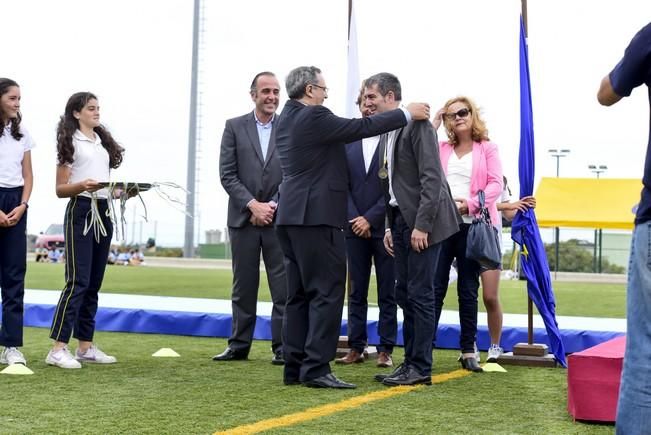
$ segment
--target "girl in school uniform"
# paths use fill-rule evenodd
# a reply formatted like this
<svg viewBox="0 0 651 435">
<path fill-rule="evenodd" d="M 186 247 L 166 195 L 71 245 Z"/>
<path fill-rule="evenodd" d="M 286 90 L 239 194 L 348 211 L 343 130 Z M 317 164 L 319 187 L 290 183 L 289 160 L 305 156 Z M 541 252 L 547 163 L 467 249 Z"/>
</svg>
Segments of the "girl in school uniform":
<svg viewBox="0 0 651 435">
<path fill-rule="evenodd" d="M 57 128 L 57 150 L 56 193 L 59 198 L 70 198 L 64 218 L 65 255 L 66 259 L 65 274 L 66 282 L 54 314 L 50 334 L 54 343 L 45 360 L 47 364 L 67 369 L 81 368 L 81 363 L 111 364 L 117 362 L 116 358 L 101 351 L 93 342 L 99 290 L 101 286 L 108 258 L 113 229 L 108 213 L 108 191 L 98 183 L 108 181 L 110 169 L 120 167 L 124 150 L 100 123 L 100 110 L 97 97 L 89 92 L 78 92 L 69 98 Z M 72 335 L 80 342 L 73 357 L 67 345 Z"/>
<path fill-rule="evenodd" d="M 0 364 L 27 364 L 24 356 L 17 348 L 23 346 L 23 316 L 24 282 L 26 267 L 26 227 L 28 203 L 33 185 L 33 176 L 31 160 L 31 150 L 34 144 L 29 134 L 21 125 L 20 102 L 20 88 L 14 80 L 0 77 L 0 282 L 2 305 L 2 322 L 0 332 L 0 345 L 5 346 L 0 354 Z"/>
</svg>

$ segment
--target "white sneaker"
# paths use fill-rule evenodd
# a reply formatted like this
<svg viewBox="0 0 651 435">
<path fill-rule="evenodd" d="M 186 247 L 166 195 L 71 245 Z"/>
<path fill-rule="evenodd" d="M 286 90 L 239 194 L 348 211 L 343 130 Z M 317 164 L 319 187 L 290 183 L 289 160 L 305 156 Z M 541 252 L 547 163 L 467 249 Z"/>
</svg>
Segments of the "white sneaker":
<svg viewBox="0 0 651 435">
<path fill-rule="evenodd" d="M 45 360 L 47 364 L 56 366 L 61 368 L 68 369 L 78 369 L 82 367 L 80 363 L 76 360 L 74 358 L 71 353 L 66 346 L 58 351 L 50 350 Z"/>
<path fill-rule="evenodd" d="M 491 344 L 491 345 L 488 351 L 488 355 L 487 362 L 493 362 L 491 363 L 497 362 L 498 358 L 504 353 L 503 348 L 495 344 Z"/>
<path fill-rule="evenodd" d="M 21 352 L 15 347 L 5 347 L 0 354 L 0 364 L 5 364 L 9 365 L 16 364 L 21 364 L 26 365 L 26 360 Z"/>
<path fill-rule="evenodd" d="M 106 354 L 93 344 L 82 354 L 79 349 L 77 349 L 75 357 L 77 361 L 92 363 L 103 364 L 112 364 L 117 362 L 117 359 L 113 356 L 108 355 Z"/>
</svg>

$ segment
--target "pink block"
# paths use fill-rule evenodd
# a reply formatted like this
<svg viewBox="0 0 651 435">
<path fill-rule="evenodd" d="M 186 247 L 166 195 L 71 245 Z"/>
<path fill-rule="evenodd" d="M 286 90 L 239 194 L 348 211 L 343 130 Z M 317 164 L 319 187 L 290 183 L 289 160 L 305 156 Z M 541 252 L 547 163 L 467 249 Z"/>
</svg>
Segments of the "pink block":
<svg viewBox="0 0 651 435">
<path fill-rule="evenodd" d="M 621 374 L 626 341 L 624 335 L 580 352 L 570 355 L 568 359 L 568 411 L 575 419 L 584 420 L 610 422 L 615 421 Z"/>
</svg>

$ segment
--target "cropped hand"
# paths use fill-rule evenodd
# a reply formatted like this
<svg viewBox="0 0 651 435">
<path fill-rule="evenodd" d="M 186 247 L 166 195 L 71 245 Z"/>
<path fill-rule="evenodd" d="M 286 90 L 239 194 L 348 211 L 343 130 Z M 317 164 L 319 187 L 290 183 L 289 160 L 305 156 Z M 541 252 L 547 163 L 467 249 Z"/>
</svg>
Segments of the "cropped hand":
<svg viewBox="0 0 651 435">
<path fill-rule="evenodd" d="M 265 203 L 253 200 L 248 207 L 251 212 L 253 217 L 255 217 L 259 224 L 264 225 L 271 224 L 275 211 L 275 207 L 272 207 L 269 203 Z"/>
<path fill-rule="evenodd" d="M 438 130 L 443 121 L 443 117 L 446 111 L 446 109 L 445 108 L 441 108 L 435 115 L 432 121 L 432 123 L 434 130 Z"/>
<path fill-rule="evenodd" d="M 418 229 L 414 228 L 411 235 L 411 243 L 412 249 L 418 253 L 428 248 L 428 234 Z"/>
<path fill-rule="evenodd" d="M 459 212 L 462 216 L 464 215 L 468 215 L 469 213 L 469 209 L 467 200 L 464 198 L 454 198 L 455 203 L 457 206 Z"/>
<path fill-rule="evenodd" d="M 524 203 L 527 207 L 531 208 L 535 208 L 536 206 L 536 198 L 533 196 L 526 196 L 520 199 L 520 201 Z"/>
<path fill-rule="evenodd" d="M 508 209 L 515 213 L 516 211 L 524 212 L 529 209 L 528 208 L 527 204 L 521 200 L 519 200 L 508 204 Z"/>
<path fill-rule="evenodd" d="M 253 215 L 250 216 L 249 222 L 254 226 L 264 226 L 264 223 L 262 222 Z"/>
<path fill-rule="evenodd" d="M 8 217 L 4 212 L 0 211 L 0 227 L 7 227 L 11 226 Z"/>
<path fill-rule="evenodd" d="M 392 236 L 391 231 L 386 231 L 384 237 L 383 241 L 385 249 L 390 256 L 394 257 L 394 254 Z"/>
<path fill-rule="evenodd" d="M 430 112 L 430 106 L 426 103 L 410 103 L 407 108 L 413 120 L 429 120 Z"/>
<path fill-rule="evenodd" d="M 351 228 L 354 234 L 359 237 L 366 238 L 370 238 L 370 224 L 363 216 L 359 216 L 349 221 L 351 224 Z"/>
<path fill-rule="evenodd" d="M 26 208 L 25 206 L 21 204 L 13 209 L 10 213 L 6 215 L 7 220 L 9 221 L 9 225 L 7 226 L 13 226 L 17 224 L 20 220 L 25 212 Z"/>
<path fill-rule="evenodd" d="M 87 179 L 85 180 L 80 182 L 80 184 L 83 190 L 81 191 L 94 192 L 98 190 L 102 188 L 101 187 L 97 181 L 93 179 Z"/>
</svg>

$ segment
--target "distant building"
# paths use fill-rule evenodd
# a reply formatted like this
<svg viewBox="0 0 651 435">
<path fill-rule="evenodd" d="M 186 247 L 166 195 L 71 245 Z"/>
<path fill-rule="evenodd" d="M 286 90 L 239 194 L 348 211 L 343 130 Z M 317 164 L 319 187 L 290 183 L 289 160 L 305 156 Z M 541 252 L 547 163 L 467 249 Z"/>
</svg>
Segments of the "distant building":
<svg viewBox="0 0 651 435">
<path fill-rule="evenodd" d="M 206 244 L 218 244 L 222 242 L 222 231 L 221 231 L 217 229 L 211 229 L 213 230 L 209 230 L 205 231 L 205 238 Z"/>
</svg>

